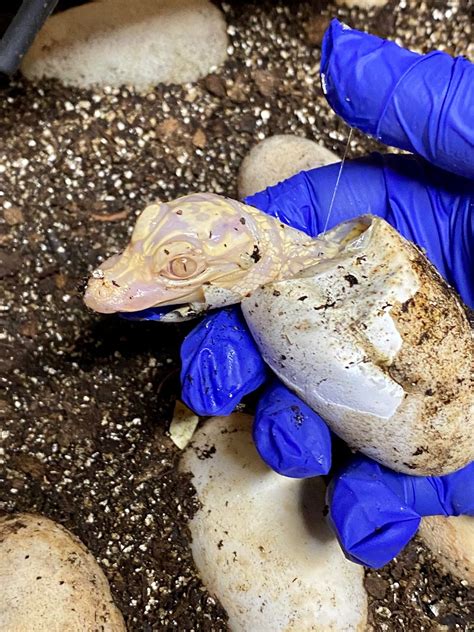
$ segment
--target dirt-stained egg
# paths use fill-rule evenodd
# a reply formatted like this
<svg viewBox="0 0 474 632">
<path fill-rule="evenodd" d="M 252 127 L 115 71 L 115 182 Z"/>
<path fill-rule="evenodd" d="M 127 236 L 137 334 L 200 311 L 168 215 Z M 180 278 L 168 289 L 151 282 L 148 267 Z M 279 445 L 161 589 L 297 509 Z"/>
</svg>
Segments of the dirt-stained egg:
<svg viewBox="0 0 474 632">
<path fill-rule="evenodd" d="M 464 306 L 419 249 L 399 235 L 396 230 L 380 218 L 366 216 L 337 226 L 326 236 L 341 245 L 339 253 L 302 272 L 295 278 L 267 284 L 242 302 L 243 313 L 265 360 L 282 381 L 325 419 L 333 431 L 354 448 L 395 470 L 414 475 L 442 475 L 459 469 L 474 459 L 473 368 L 473 337 Z"/>
</svg>

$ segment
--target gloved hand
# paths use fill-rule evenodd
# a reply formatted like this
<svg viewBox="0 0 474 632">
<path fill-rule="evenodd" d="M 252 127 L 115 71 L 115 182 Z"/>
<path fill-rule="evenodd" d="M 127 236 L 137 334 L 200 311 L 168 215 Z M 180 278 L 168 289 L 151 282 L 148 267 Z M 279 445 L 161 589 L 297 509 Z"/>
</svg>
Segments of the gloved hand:
<svg viewBox="0 0 474 632">
<path fill-rule="evenodd" d="M 474 462 L 454 473 L 440 477 L 420 477 L 397 473 L 362 455 L 358 455 L 341 469 L 332 479 L 328 488 L 329 520 L 348 558 L 370 567 L 379 568 L 394 558 L 416 533 L 422 516 L 437 515 L 453 516 L 462 515 L 474 516 Z"/>
<path fill-rule="evenodd" d="M 417 152 L 419 156 L 377 154 L 345 163 L 327 228 L 365 212 L 380 216 L 396 227 L 401 234 L 420 245 L 447 281 L 456 288 L 468 306 L 474 306 L 472 274 L 474 267 L 474 183 L 466 178 L 474 176 L 474 67 L 462 58 L 454 60 L 442 52 L 421 56 L 370 35 L 347 29 L 334 19 L 324 38 L 321 68 L 322 86 L 331 105 L 348 123 L 388 143 Z M 473 467 L 439 479 L 407 476 L 389 471 L 365 457 L 343 468 L 334 480 L 329 490 L 330 517 L 345 553 L 354 560 L 374 567 L 385 563 L 399 552 L 415 533 L 421 516 L 420 510 L 446 514 L 472 512 L 473 485 L 457 485 L 457 480 L 472 481 Z M 266 382 L 268 373 L 237 306 L 208 315 L 182 343 L 182 399 L 200 415 L 230 414 L 241 398 Z M 327 474 L 331 465 L 331 437 L 323 420 L 278 382 L 274 381 L 265 389 L 257 407 L 253 431 L 256 448 L 269 466 L 285 476 L 303 477 Z M 244 201 L 313 236 L 323 230 L 339 170 L 338 164 L 299 174 Z M 456 483 L 457 504 L 431 502 L 433 489 L 449 489 Z M 141 317 L 160 318 L 151 311 Z"/>
</svg>

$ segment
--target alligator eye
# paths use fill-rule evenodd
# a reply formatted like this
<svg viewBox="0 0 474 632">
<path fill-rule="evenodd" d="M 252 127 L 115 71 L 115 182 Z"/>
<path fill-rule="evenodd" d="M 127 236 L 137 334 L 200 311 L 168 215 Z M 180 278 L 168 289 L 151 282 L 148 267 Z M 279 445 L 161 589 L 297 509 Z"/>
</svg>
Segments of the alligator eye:
<svg viewBox="0 0 474 632">
<path fill-rule="evenodd" d="M 189 257 L 185 256 L 180 256 L 171 260 L 169 264 L 169 270 L 172 275 L 176 277 L 181 279 L 185 279 L 193 275 L 196 271 L 198 266 L 197 262 L 193 259 Z"/>
</svg>

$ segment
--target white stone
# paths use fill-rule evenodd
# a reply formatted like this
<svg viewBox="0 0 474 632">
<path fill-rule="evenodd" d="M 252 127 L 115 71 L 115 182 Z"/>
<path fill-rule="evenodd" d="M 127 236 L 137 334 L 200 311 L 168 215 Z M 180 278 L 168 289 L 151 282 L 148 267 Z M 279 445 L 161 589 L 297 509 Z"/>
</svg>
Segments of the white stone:
<svg viewBox="0 0 474 632">
<path fill-rule="evenodd" d="M 336 4 L 340 6 L 344 6 L 350 8 L 357 7 L 364 10 L 368 10 L 374 8 L 379 8 L 387 4 L 388 0 L 336 0 Z"/>
<path fill-rule="evenodd" d="M 195 81 L 224 62 L 227 56 L 227 43 L 226 24 L 221 11 L 207 0 L 103 0 L 82 5 L 54 15 L 46 22 L 23 61 L 21 70 L 30 80 L 53 76 L 66 84 L 87 87 L 95 84 L 116 86 L 126 84 L 139 89 L 145 89 L 158 83 L 182 83 Z"/>
<path fill-rule="evenodd" d="M 474 516 L 447 517 L 443 516 L 430 516 L 423 519 L 419 531 L 419 535 L 423 541 L 446 571 L 474 586 Z"/>
<path fill-rule="evenodd" d="M 301 480 L 282 477 L 267 468 L 258 455 L 251 437 L 251 417 L 235 413 L 229 417 L 212 418 L 195 434 L 193 442 L 184 454 L 181 466 L 184 471 L 191 471 L 201 507 L 190 523 L 193 556 L 202 578 L 209 591 L 216 596 L 228 613 L 230 630 L 241 632 L 256 630 L 260 632 L 353 631 L 366 629 L 367 598 L 363 583 L 363 569 L 345 559 L 337 541 L 324 520 L 324 485 L 320 478 Z"/>
<path fill-rule="evenodd" d="M 127 632 L 121 614 L 113 603 L 107 579 L 91 554 L 78 539 L 61 526 L 41 516 L 32 514 L 17 514 L 0 518 L 0 630 L 11 632 L 89 632 L 99 629 L 103 632 Z"/>
<path fill-rule="evenodd" d="M 266 139 L 252 148 L 240 167 L 238 187 L 240 197 L 244 198 L 290 177 L 298 172 L 337 162 L 339 161 L 338 156 L 331 151 L 315 142 L 298 136 L 290 135 L 276 135 Z"/>
</svg>

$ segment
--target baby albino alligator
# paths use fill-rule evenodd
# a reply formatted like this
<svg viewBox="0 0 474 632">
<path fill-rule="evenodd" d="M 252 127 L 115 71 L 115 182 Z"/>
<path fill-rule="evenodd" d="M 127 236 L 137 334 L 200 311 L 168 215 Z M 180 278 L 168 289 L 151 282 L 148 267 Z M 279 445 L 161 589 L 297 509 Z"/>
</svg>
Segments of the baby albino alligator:
<svg viewBox="0 0 474 632">
<path fill-rule="evenodd" d="M 335 247 L 325 240 L 313 239 L 249 206 L 215 195 L 202 193 L 187 196 L 169 203 L 150 205 L 139 217 L 129 245 L 122 254 L 112 257 L 96 270 L 88 286 L 85 298 L 86 304 L 94 310 L 102 313 L 139 311 L 151 307 L 174 305 L 184 305 L 198 312 L 239 302 L 260 286 L 271 281 L 292 277 L 301 270 L 317 262 L 325 251 Z M 186 317 L 186 309 L 182 309 L 167 320 L 178 320 Z"/>
<path fill-rule="evenodd" d="M 474 359 L 472 334 L 463 305 L 418 248 L 403 238 L 381 218 L 363 216 L 336 226 L 316 240 L 251 207 L 219 196 L 200 192 L 169 203 L 151 204 L 139 217 L 129 245 L 122 254 L 111 257 L 94 272 L 86 290 L 85 301 L 90 308 L 102 313 L 135 312 L 150 308 L 169 307 L 163 320 L 174 321 L 186 319 L 206 310 L 240 303 L 247 323 L 263 357 L 280 379 L 326 420 L 332 430 L 353 447 L 395 470 L 421 475 L 441 475 L 462 467 L 474 459 L 474 407 L 471 369 Z"/>
</svg>

